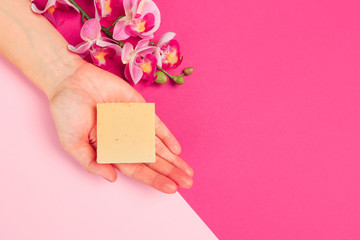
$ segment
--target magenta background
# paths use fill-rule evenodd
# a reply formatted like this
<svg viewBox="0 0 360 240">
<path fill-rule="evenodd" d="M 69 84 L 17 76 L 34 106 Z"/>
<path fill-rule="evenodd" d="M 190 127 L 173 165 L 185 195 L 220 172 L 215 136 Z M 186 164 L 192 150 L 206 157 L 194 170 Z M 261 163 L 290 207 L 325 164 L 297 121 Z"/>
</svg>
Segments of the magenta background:
<svg viewBox="0 0 360 240">
<path fill-rule="evenodd" d="M 192 190 L 180 190 L 181 194 L 220 239 L 360 239 L 360 205 L 359 175 L 360 171 L 360 96 L 360 18 L 358 1 L 324 1 L 316 0 L 288 1 L 282 0 L 224 1 L 156 0 L 162 14 L 162 24 L 157 36 L 166 31 L 175 31 L 185 56 L 183 66 L 194 66 L 195 72 L 183 86 L 168 85 L 164 86 L 137 87 L 147 100 L 156 102 L 157 112 L 181 142 L 183 149 L 182 156 L 195 168 L 195 184 Z M 69 38 L 72 23 L 68 22 L 59 29 L 72 43 L 77 43 L 79 37 Z"/>
<path fill-rule="evenodd" d="M 174 88 L 148 88 L 142 93 L 151 101 L 156 100 L 158 112 L 181 141 L 183 148 L 182 156 L 195 167 L 195 184 L 193 190 L 180 192 L 199 215 L 220 239 L 307 239 L 360 239 L 360 82 L 360 1 L 328 1 L 312 0 L 290 1 L 285 0 L 221 1 L 163 1 L 157 1 L 163 16 L 161 31 L 173 30 L 177 32 L 185 58 L 183 66 L 192 65 L 197 69 L 185 85 Z"/>
</svg>

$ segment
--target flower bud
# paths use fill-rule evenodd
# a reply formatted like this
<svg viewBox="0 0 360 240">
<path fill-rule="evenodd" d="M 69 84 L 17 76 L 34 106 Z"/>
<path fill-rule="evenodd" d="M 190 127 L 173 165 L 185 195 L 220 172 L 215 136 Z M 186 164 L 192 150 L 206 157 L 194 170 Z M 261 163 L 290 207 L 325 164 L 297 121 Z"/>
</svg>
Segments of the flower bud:
<svg viewBox="0 0 360 240">
<path fill-rule="evenodd" d="M 190 68 L 187 68 L 184 70 L 184 74 L 187 75 L 193 74 L 192 73 L 194 69 L 192 67 L 188 67 Z"/>
<path fill-rule="evenodd" d="M 166 75 L 161 71 L 156 71 L 155 74 L 157 77 L 155 81 L 156 83 L 161 84 L 165 84 L 167 81 L 168 80 Z"/>
<path fill-rule="evenodd" d="M 175 79 L 174 80 L 176 83 L 182 85 L 180 84 L 184 84 L 185 80 L 186 79 L 181 76 L 177 76 L 173 78 Z"/>
</svg>

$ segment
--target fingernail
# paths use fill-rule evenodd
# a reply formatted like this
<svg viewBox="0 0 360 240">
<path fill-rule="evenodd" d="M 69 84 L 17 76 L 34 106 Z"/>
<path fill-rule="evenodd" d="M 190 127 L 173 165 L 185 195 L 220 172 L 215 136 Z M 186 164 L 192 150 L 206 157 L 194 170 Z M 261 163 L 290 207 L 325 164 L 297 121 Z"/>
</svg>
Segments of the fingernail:
<svg viewBox="0 0 360 240">
<path fill-rule="evenodd" d="M 181 153 L 181 147 L 179 145 L 175 145 L 174 147 L 174 151 L 179 154 Z"/>
<path fill-rule="evenodd" d="M 164 187 L 164 191 L 167 193 L 175 193 L 177 190 L 177 186 L 174 184 L 166 184 Z"/>
<path fill-rule="evenodd" d="M 193 180 L 191 178 L 187 178 L 189 179 L 186 179 L 184 185 L 180 186 L 183 188 L 191 188 L 193 185 Z"/>
<path fill-rule="evenodd" d="M 104 177 L 103 176 L 104 179 L 111 183 L 115 182 L 115 179 L 111 179 Z"/>
<path fill-rule="evenodd" d="M 109 182 L 113 182 L 111 180 L 105 177 L 102 177 Z"/>
<path fill-rule="evenodd" d="M 189 169 L 185 169 L 187 170 L 185 171 L 188 175 L 192 177 L 194 174 L 193 170 L 188 168 Z"/>
<path fill-rule="evenodd" d="M 191 188 L 192 186 L 193 184 L 194 186 L 194 180 L 191 178 L 186 181 L 186 186 L 187 188 Z"/>
</svg>

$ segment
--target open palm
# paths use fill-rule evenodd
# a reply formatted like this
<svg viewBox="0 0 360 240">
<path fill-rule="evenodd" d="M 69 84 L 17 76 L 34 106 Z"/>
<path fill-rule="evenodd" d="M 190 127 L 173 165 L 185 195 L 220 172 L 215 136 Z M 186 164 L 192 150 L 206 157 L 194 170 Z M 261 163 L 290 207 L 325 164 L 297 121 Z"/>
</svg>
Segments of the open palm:
<svg viewBox="0 0 360 240">
<path fill-rule="evenodd" d="M 193 171 L 189 165 L 177 155 L 181 152 L 179 143 L 160 119 L 156 117 L 156 163 L 98 164 L 96 161 L 96 104 L 110 102 L 144 102 L 143 98 L 136 90 L 123 80 L 110 73 L 92 65 L 84 62 L 71 76 L 61 82 L 57 87 L 56 93 L 50 103 L 51 112 L 56 126 L 60 141 L 64 149 L 67 151 L 90 172 L 103 177 L 112 182 L 117 178 L 116 168 L 122 173 L 140 182 L 151 186 L 165 193 L 172 193 L 176 192 L 178 186 L 185 188 L 190 188 L 193 183 L 192 179 Z"/>
</svg>

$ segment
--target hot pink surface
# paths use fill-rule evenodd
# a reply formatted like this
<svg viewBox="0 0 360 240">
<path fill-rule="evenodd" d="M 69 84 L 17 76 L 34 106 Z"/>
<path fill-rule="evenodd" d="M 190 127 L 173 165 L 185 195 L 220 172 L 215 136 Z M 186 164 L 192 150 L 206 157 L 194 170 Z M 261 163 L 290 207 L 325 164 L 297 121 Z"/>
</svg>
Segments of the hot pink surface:
<svg viewBox="0 0 360 240">
<path fill-rule="evenodd" d="M 157 112 L 182 143 L 183 151 L 182 156 L 195 168 L 195 184 L 192 190 L 180 191 L 191 206 L 220 239 L 318 239 L 360 239 L 360 187 L 360 95 L 360 18 L 358 1 L 326 1 L 314 0 L 288 1 L 282 0 L 224 1 L 156 0 L 162 14 L 162 26 L 156 36 L 167 31 L 176 31 L 185 58 L 182 67 L 193 66 L 196 70 L 183 86 L 137 86 L 138 90 L 150 101 L 156 102 Z M 70 37 L 72 24 L 68 22 L 59 29 L 71 43 L 76 44 L 80 36 Z M 10 99 L 19 103 L 29 100 L 25 94 L 21 99 Z M 56 136 L 53 130 L 50 138 L 55 142 Z M 50 118 L 46 117 L 44 122 L 51 122 Z"/>
<path fill-rule="evenodd" d="M 305 0 L 297 1 L 278 0 L 228 1 L 202 1 L 157 1 L 163 15 L 162 31 L 172 29 L 178 33 L 178 39 L 182 44 L 185 58 L 183 66 L 192 65 L 197 69 L 185 85 L 177 88 L 160 88 L 143 91 L 148 100 L 157 100 L 159 113 L 178 136 L 183 146 L 183 157 L 195 167 L 195 184 L 193 190 L 180 192 L 220 239 L 272 239 L 276 240 L 303 239 L 360 239 L 360 41 L 360 2 L 355 0 L 335 1 Z"/>
</svg>

